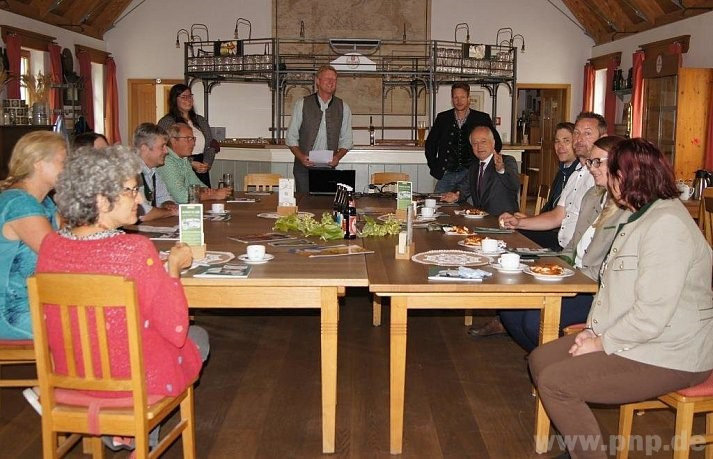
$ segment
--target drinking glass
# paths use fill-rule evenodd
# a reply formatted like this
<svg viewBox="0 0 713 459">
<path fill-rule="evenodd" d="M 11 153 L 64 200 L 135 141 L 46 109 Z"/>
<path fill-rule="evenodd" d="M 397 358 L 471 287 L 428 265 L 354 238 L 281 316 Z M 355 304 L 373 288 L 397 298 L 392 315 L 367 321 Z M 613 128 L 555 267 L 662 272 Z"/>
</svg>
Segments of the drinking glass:
<svg viewBox="0 0 713 459">
<path fill-rule="evenodd" d="M 233 193 L 233 185 L 234 187 L 233 177 L 231 173 L 224 173 L 223 176 L 222 181 L 225 187 L 231 189 L 230 196 L 228 197 L 232 197 Z"/>
<path fill-rule="evenodd" d="M 425 143 L 426 127 L 426 122 L 424 121 L 420 121 L 418 122 L 417 133 L 417 145 L 422 147 Z"/>
</svg>

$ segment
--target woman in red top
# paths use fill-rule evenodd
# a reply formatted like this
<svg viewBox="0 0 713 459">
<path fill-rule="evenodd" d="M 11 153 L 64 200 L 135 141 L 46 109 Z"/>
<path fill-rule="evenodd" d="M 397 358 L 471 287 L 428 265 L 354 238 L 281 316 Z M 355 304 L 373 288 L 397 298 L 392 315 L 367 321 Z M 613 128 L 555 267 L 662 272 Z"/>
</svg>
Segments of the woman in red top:
<svg viewBox="0 0 713 459">
<path fill-rule="evenodd" d="M 72 154 L 58 180 L 55 197 L 59 211 L 67 225 L 57 233 L 50 233 L 41 243 L 36 272 L 92 273 L 121 275 L 135 282 L 139 300 L 139 312 L 142 322 L 142 340 L 147 392 L 152 395 L 176 396 L 196 380 L 208 352 L 207 333 L 198 327 L 189 327 L 187 302 L 180 280 L 180 271 L 191 264 L 192 259 L 189 247 L 179 243 L 171 249 L 165 268 L 152 242 L 143 236 L 126 234 L 117 228 L 137 221 L 137 208 L 142 199 L 136 177 L 140 170 L 140 161 L 136 153 L 126 147 L 110 147 L 102 150 L 83 148 Z M 124 312 L 118 308 L 108 319 L 112 373 L 118 376 L 128 376 L 130 371 Z M 47 320 L 52 357 L 59 372 L 67 368 L 66 357 L 61 346 L 62 332 L 59 316 L 48 313 Z"/>
</svg>

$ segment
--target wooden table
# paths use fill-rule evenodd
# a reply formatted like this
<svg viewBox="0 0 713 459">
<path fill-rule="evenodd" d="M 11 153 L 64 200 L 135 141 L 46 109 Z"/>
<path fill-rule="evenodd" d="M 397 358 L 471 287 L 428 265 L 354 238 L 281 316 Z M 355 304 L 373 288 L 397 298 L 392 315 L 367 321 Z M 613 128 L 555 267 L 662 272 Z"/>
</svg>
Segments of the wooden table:
<svg viewBox="0 0 713 459">
<path fill-rule="evenodd" d="M 428 266 L 407 260 L 395 260 L 394 255 L 395 237 L 363 239 L 364 246 L 377 252 L 366 258 L 370 291 L 381 296 L 391 296 L 390 347 L 390 452 L 397 455 L 402 452 L 403 436 L 407 326 L 407 314 L 409 309 L 541 309 L 540 341 L 545 342 L 558 338 L 561 301 L 562 297 L 573 296 L 579 292 L 596 292 L 596 284 L 578 271 L 574 276 L 558 281 L 539 281 L 527 274 L 505 275 L 487 267 L 483 268 L 494 272 L 494 276 L 481 282 L 432 282 L 427 279 Z M 448 236 L 441 232 L 428 232 L 422 229 L 414 229 L 414 238 L 417 253 L 434 249 L 462 249 L 456 242 L 464 237 Z M 536 452 L 546 453 L 549 428 L 549 420 L 538 398 L 535 419 Z M 471 226 L 497 226 L 495 219 L 466 220 L 455 216 L 448 218 L 439 218 L 439 224 L 448 222 Z M 534 247 L 533 243 L 518 233 L 491 236 L 505 240 L 509 247 Z M 547 258 L 558 263 L 565 265 L 557 258 Z M 447 212 L 453 214 L 449 208 L 441 208 Z"/>
<path fill-rule="evenodd" d="M 354 256 L 312 259 L 289 253 L 287 249 L 267 246 L 267 252 L 274 255 L 275 259 L 263 265 L 254 265 L 250 276 L 245 279 L 212 279 L 184 276 L 182 280 L 189 305 L 202 308 L 320 308 L 321 318 L 322 443 L 324 453 L 333 453 L 335 449 L 335 436 L 338 324 L 338 296 L 344 293 L 344 287 L 367 286 L 368 282 L 364 256 Z M 228 203 L 225 208 L 233 214 L 230 222 L 206 222 L 204 229 L 207 250 L 233 252 L 236 256 L 245 253 L 245 244 L 230 240 L 226 237 L 272 231 L 275 220 L 255 217 L 258 212 L 276 211 L 276 195 L 257 197 L 262 200 L 257 203 Z M 322 211 L 331 209 L 332 198 L 311 198 L 298 201 L 301 210 L 311 210 L 319 220 Z M 176 223 L 157 220 L 156 227 Z M 165 249 L 169 243 L 158 243 Z M 358 240 L 349 243 L 361 244 Z M 309 208 L 302 206 L 309 202 Z M 206 209 L 211 208 L 208 201 Z"/>
</svg>

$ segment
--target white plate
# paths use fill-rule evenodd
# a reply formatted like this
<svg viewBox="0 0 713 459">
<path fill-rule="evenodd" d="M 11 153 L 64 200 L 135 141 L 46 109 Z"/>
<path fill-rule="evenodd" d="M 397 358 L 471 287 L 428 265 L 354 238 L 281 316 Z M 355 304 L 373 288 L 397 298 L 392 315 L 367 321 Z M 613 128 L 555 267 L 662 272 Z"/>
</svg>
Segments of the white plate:
<svg viewBox="0 0 713 459">
<path fill-rule="evenodd" d="M 265 254 L 264 258 L 261 260 L 251 260 L 249 259 L 247 254 L 243 254 L 239 256 L 238 255 L 238 259 L 243 262 L 247 264 L 262 264 L 266 263 L 271 260 L 274 259 L 274 255 L 269 254 Z"/>
<path fill-rule="evenodd" d="M 216 212 L 215 212 L 210 209 L 204 211 L 204 214 L 209 215 L 225 215 L 230 214 L 230 211 Z"/>
<path fill-rule="evenodd" d="M 521 263 L 518 268 L 514 269 L 506 269 L 502 267 L 499 263 L 493 263 L 492 266 L 494 268 L 501 273 L 508 274 L 516 274 L 521 272 L 527 267 L 526 265 Z"/>
<path fill-rule="evenodd" d="M 479 219 L 484 218 L 488 216 L 488 214 L 479 215 L 475 214 L 465 214 L 464 212 L 463 216 L 466 218 L 471 219 Z"/>
<path fill-rule="evenodd" d="M 446 235 L 453 236 L 470 236 L 476 234 L 472 229 L 468 228 L 469 232 L 470 233 L 461 233 L 451 230 L 455 227 L 449 226 L 443 226 L 443 230 Z"/>
<path fill-rule="evenodd" d="M 413 218 L 413 223 L 416 224 L 427 223 L 432 222 L 436 220 L 436 216 L 432 217 L 423 217 L 417 216 Z M 377 220 L 384 222 L 396 219 L 395 214 L 386 214 L 378 217 L 377 216 Z M 400 221 L 401 225 L 406 225 L 406 221 Z"/>
<path fill-rule="evenodd" d="M 574 271 L 567 268 L 563 268 L 564 270 L 561 275 L 548 275 L 536 273 L 532 271 L 530 266 L 526 266 L 523 271 L 524 272 L 533 276 L 535 279 L 545 281 L 557 281 L 567 277 L 574 276 Z"/>
<path fill-rule="evenodd" d="M 466 210 L 457 210 L 453 212 L 455 213 L 453 214 L 462 216 L 466 218 L 474 219 L 478 219 L 483 218 L 489 216 L 489 214 L 485 212 L 482 214 L 471 214 L 465 213 L 468 211 Z"/>
<path fill-rule="evenodd" d="M 507 249 L 503 248 L 499 248 L 497 251 L 491 252 L 485 252 L 480 248 L 475 248 L 474 251 L 476 254 L 484 256 L 491 257 L 497 256 L 507 252 Z"/>
</svg>

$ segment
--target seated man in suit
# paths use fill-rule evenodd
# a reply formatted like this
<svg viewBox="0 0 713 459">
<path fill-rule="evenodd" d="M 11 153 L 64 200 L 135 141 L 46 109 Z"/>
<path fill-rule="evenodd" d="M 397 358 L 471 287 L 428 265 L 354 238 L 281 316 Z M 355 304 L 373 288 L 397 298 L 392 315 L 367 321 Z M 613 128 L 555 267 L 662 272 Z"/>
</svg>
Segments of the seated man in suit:
<svg viewBox="0 0 713 459">
<path fill-rule="evenodd" d="M 469 170 L 470 196 L 474 207 L 485 211 L 492 215 L 500 215 L 505 212 L 512 213 L 519 210 L 518 196 L 519 190 L 519 179 L 516 160 L 512 157 L 495 152 L 495 140 L 492 130 L 487 126 L 477 126 L 471 132 L 469 138 L 475 159 Z M 442 194 L 441 199 L 446 202 L 455 202 L 463 199 L 459 191 Z"/>
</svg>

